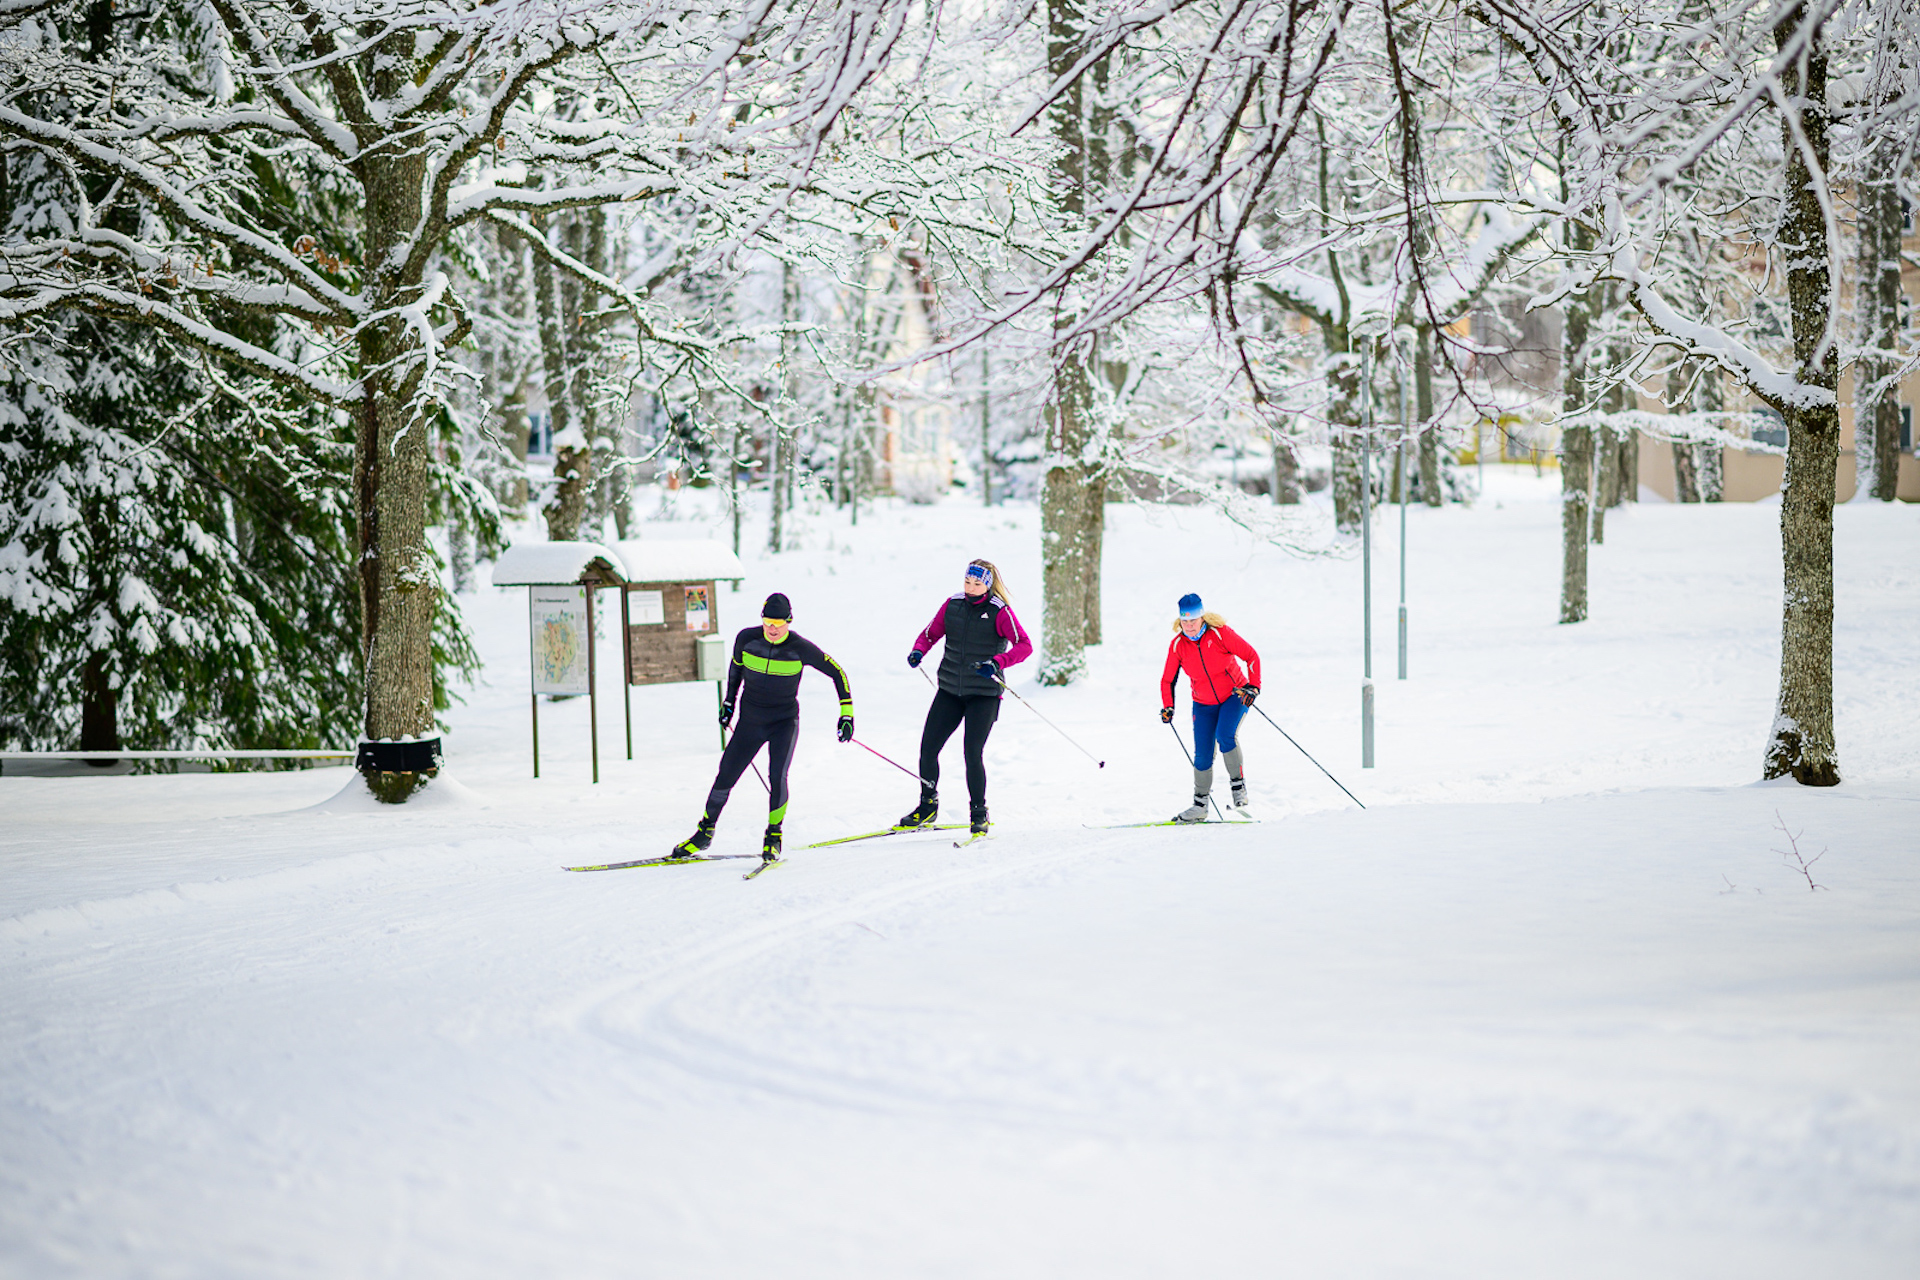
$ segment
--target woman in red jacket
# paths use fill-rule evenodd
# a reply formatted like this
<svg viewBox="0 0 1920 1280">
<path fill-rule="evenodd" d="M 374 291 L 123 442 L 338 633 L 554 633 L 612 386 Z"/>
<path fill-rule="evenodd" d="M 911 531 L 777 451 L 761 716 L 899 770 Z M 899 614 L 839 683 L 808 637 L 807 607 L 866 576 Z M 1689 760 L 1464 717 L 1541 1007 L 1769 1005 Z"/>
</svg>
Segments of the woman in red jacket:
<svg viewBox="0 0 1920 1280">
<path fill-rule="evenodd" d="M 1178 601 L 1179 614 L 1161 680 L 1162 722 L 1171 723 L 1174 716 L 1174 686 L 1178 674 L 1184 670 L 1189 679 L 1195 739 L 1193 805 L 1176 816 L 1176 822 L 1205 822 L 1212 783 L 1214 750 L 1217 742 L 1230 778 L 1233 806 L 1238 810 L 1247 807 L 1242 754 L 1237 742 L 1237 730 L 1246 707 L 1251 706 L 1260 687 L 1260 660 L 1256 651 L 1217 614 L 1205 611 L 1200 597 L 1190 592 Z"/>
</svg>

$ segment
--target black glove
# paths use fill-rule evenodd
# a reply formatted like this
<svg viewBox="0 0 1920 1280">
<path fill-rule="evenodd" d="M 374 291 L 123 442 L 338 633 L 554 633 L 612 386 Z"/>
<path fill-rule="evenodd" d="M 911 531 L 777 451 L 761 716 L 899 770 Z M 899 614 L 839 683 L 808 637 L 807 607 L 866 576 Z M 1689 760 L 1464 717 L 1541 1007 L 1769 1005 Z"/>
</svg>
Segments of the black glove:
<svg viewBox="0 0 1920 1280">
<path fill-rule="evenodd" d="M 1252 706 L 1259 692 L 1259 687 L 1249 684 L 1238 688 L 1236 692 L 1244 706 Z"/>
<path fill-rule="evenodd" d="M 1175 708 L 1172 706 L 1167 706 L 1162 708 L 1159 714 L 1163 723 L 1172 723 L 1175 715 Z"/>
<path fill-rule="evenodd" d="M 854 733 L 854 717 L 850 714 L 843 714 L 838 718 L 837 737 L 839 742 L 846 743 L 852 740 Z"/>
<path fill-rule="evenodd" d="M 920 664 L 924 656 L 923 652 L 916 649 L 910 652 L 907 659 L 908 665 L 912 668 L 917 668 Z"/>
<path fill-rule="evenodd" d="M 984 678 L 995 679 L 999 676 L 999 666 L 991 660 L 984 660 L 975 664 L 973 668 L 976 674 Z"/>
<path fill-rule="evenodd" d="M 724 729 L 728 727 L 734 712 L 734 704 L 730 701 L 723 701 L 719 713 L 719 724 Z"/>
</svg>

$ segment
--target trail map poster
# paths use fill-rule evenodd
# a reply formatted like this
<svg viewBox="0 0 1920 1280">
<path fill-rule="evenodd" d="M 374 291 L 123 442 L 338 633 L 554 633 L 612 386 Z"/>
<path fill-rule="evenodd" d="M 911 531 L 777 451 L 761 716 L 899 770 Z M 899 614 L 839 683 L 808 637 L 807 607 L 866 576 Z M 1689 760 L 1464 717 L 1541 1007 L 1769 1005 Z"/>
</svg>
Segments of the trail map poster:
<svg viewBox="0 0 1920 1280">
<path fill-rule="evenodd" d="M 685 588 L 686 612 L 686 630 L 693 632 L 703 632 L 709 630 L 711 623 L 710 605 L 707 586 L 689 586 Z"/>
<path fill-rule="evenodd" d="M 530 589 L 533 662 L 533 692 L 548 694 L 587 694 L 589 690 L 586 587 L 576 586 L 537 586 Z"/>
</svg>

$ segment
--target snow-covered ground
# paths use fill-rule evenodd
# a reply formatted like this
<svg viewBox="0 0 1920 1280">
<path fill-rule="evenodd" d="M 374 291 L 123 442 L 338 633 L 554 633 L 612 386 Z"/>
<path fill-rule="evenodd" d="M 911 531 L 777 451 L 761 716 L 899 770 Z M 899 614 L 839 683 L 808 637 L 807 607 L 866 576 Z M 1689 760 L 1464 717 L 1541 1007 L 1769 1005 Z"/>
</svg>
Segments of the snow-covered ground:
<svg viewBox="0 0 1920 1280">
<path fill-rule="evenodd" d="M 963 852 L 936 835 L 809 851 L 807 841 L 883 825 L 912 805 L 915 785 L 867 752 L 834 743 L 827 682 L 808 677 L 785 866 L 742 884 L 739 863 L 573 875 L 559 865 L 654 854 L 691 830 L 719 751 L 710 685 L 634 690 L 634 760 L 625 759 L 619 688 L 601 694 L 601 785 L 589 785 L 584 702 L 542 705 L 542 779 L 528 777 L 525 592 L 487 590 L 466 600 L 488 676 L 450 716 L 451 784 L 398 811 L 339 795 L 346 773 L 0 778 L 0 1273 L 9 1276 L 1549 1277 L 1911 1276 L 1920 1253 L 1920 773 L 1920 509 L 1847 505 L 1838 520 L 1836 694 L 1844 785 L 1827 791 L 1755 783 L 1774 690 L 1780 600 L 1776 507 L 1647 505 L 1612 514 L 1593 560 L 1593 620 L 1557 627 L 1558 517 L 1550 480 L 1496 470 L 1480 507 L 1410 513 L 1411 680 L 1393 679 L 1397 516 L 1378 525 L 1374 607 L 1380 767 L 1359 768 L 1360 564 L 1288 558 L 1198 509 L 1113 509 L 1106 545 L 1105 641 L 1073 689 L 1015 688 L 1107 763 L 1101 769 L 1010 700 L 988 749 L 996 838 Z M 864 742 L 910 764 L 929 690 L 904 653 L 972 554 L 1001 563 L 1029 629 L 1039 628 L 1036 513 L 955 503 L 806 518 L 802 551 L 750 557 L 751 579 L 718 601 L 724 631 L 748 624 L 769 589 L 793 596 L 797 626 L 849 668 Z M 1263 652 L 1267 710 L 1370 807 L 1362 813 L 1263 720 L 1242 731 L 1262 825 L 1206 830 L 1092 830 L 1173 812 L 1190 776 L 1155 709 L 1174 598 L 1197 589 Z M 718 852 L 753 850 L 765 809 L 749 774 L 720 828 Z M 707 536 L 695 493 L 643 537 Z M 957 738 L 945 759 L 948 815 L 965 810 Z M 1792 830 L 1822 891 L 1782 863 Z"/>
</svg>

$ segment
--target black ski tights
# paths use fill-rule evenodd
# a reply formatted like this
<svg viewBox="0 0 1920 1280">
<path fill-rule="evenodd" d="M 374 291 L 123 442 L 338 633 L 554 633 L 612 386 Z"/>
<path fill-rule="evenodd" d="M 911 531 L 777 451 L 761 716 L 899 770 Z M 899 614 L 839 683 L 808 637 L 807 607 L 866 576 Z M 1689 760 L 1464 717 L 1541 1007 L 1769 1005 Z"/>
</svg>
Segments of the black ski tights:
<svg viewBox="0 0 1920 1280">
<path fill-rule="evenodd" d="M 919 773 L 927 787 L 935 786 L 939 777 L 939 753 L 963 720 L 966 726 L 963 741 L 966 774 L 970 801 L 977 806 L 985 803 L 986 777 L 983 755 L 984 747 L 998 714 L 1001 698 L 996 694 L 961 696 L 940 689 L 935 695 L 927 715 L 920 748 Z"/>
</svg>

